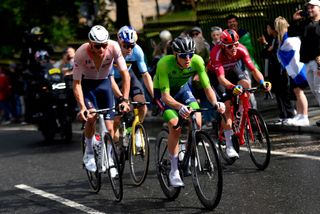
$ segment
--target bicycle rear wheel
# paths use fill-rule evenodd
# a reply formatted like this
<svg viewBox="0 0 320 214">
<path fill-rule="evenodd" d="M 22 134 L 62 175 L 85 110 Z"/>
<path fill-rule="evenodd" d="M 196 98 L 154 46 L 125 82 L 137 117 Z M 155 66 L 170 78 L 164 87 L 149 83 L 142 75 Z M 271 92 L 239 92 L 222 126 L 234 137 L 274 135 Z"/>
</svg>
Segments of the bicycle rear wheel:
<svg viewBox="0 0 320 214">
<path fill-rule="evenodd" d="M 263 170 L 267 167 L 270 161 L 271 153 L 271 147 L 268 130 L 266 125 L 261 115 L 258 111 L 254 109 L 249 109 L 249 115 L 250 123 L 249 125 L 247 121 L 245 132 L 245 139 L 250 155 L 251 159 L 258 169 Z M 252 134 L 251 136 L 251 132 L 252 130 Z M 251 131 L 250 129 L 251 126 Z"/>
<path fill-rule="evenodd" d="M 137 147 L 137 143 L 133 141 L 133 137 L 131 137 L 131 141 L 129 145 L 129 160 L 130 172 L 133 183 L 137 186 L 140 186 L 145 180 L 147 176 L 149 163 L 149 140 L 146 132 L 142 124 L 138 123 L 135 127 L 135 133 L 139 133 L 140 137 L 140 144 L 143 145 L 144 143 L 144 147 L 142 146 L 139 148 Z M 133 143 L 135 143 L 135 151 L 134 153 Z"/>
<path fill-rule="evenodd" d="M 192 151 L 191 162 L 191 168 L 194 187 L 200 201 L 207 209 L 211 210 L 215 208 L 219 203 L 222 195 L 223 183 L 222 168 L 219 156 L 217 151 L 215 145 L 210 138 L 209 135 L 202 131 L 197 131 L 195 135 L 196 142 L 194 150 Z"/>
<path fill-rule="evenodd" d="M 86 172 L 88 178 L 89 184 L 92 190 L 97 193 L 100 191 L 101 187 L 101 174 L 97 168 L 96 172 L 92 172 L 86 169 L 83 162 L 83 166 L 86 171 Z M 82 150 L 82 154 L 84 155 L 86 145 L 85 144 L 85 138 L 83 133 L 82 136 L 81 142 Z M 96 150 L 94 148 L 94 153 L 96 164 L 98 159 L 98 154 Z"/>
<path fill-rule="evenodd" d="M 110 144 L 112 152 L 104 151 L 106 154 L 106 161 L 108 161 L 107 165 L 107 169 L 108 175 L 114 194 L 116 198 L 116 201 L 120 202 L 122 200 L 123 194 L 123 187 L 121 171 L 119 162 L 118 157 L 114 143 L 109 133 L 105 133 L 104 139 L 105 147 L 101 147 L 104 148 L 108 148 L 108 144 L 109 146 Z M 114 169 L 116 170 L 117 174 L 116 176 L 112 176 L 111 170 L 115 170 Z M 111 155 L 111 157 L 108 156 Z"/>
<path fill-rule="evenodd" d="M 155 152 L 155 160 L 157 175 L 161 188 L 163 192 L 168 199 L 173 200 L 177 198 L 181 190 L 181 187 L 172 187 L 170 184 L 169 177 L 169 173 L 171 169 L 171 162 L 169 158 L 169 153 L 167 145 L 168 139 L 168 134 L 169 134 L 167 129 L 163 129 L 159 134 L 157 137 Z"/>
</svg>

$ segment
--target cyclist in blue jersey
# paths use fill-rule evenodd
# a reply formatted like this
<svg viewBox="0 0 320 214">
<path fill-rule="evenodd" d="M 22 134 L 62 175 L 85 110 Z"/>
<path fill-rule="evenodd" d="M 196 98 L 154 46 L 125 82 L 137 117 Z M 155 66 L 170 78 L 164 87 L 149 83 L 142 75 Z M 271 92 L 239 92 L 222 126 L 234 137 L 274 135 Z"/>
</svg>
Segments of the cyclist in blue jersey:
<svg viewBox="0 0 320 214">
<path fill-rule="evenodd" d="M 118 42 L 121 48 L 122 54 L 124 56 L 130 75 L 131 79 L 130 90 L 130 98 L 134 101 L 141 102 L 145 102 L 145 98 L 143 86 L 136 76 L 134 71 L 138 70 L 139 74 L 141 74 L 144 83 L 151 97 L 153 97 L 153 84 L 152 79 L 148 71 L 147 72 L 147 67 L 144 58 L 144 53 L 140 46 L 136 42 L 138 37 L 136 31 L 130 26 L 123 26 L 118 32 L 117 37 L 118 35 Z M 116 82 L 120 88 L 122 84 L 122 80 L 119 72 L 118 65 L 114 63 L 113 70 L 113 75 Z M 143 121 L 147 112 L 147 105 L 142 105 L 139 109 L 139 113 L 140 121 Z M 117 127 L 119 121 L 115 120 L 114 127 Z M 122 97 L 121 92 L 119 92 L 120 98 Z"/>
</svg>

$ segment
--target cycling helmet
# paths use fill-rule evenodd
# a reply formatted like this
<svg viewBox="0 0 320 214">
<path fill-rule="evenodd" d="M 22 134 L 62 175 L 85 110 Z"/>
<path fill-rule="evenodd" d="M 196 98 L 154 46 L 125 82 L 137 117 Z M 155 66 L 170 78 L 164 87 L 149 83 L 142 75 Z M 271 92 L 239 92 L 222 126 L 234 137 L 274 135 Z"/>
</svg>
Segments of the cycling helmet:
<svg viewBox="0 0 320 214">
<path fill-rule="evenodd" d="M 170 32 L 171 31 L 166 30 L 162 30 L 159 35 L 160 39 L 163 41 L 168 41 L 172 40 L 172 36 Z"/>
<path fill-rule="evenodd" d="M 238 42 L 239 38 L 238 34 L 234 30 L 230 29 L 227 29 L 223 31 L 221 35 L 221 42 L 226 45 L 236 43 L 234 42 Z"/>
<path fill-rule="evenodd" d="M 123 26 L 123 28 L 122 26 L 118 32 L 118 39 L 122 42 L 126 43 L 135 44 L 138 38 L 137 34 L 133 27 L 129 26 Z"/>
<path fill-rule="evenodd" d="M 88 37 L 91 42 L 98 43 L 106 43 L 109 39 L 109 33 L 103 26 L 99 25 L 94 25 L 96 26 L 93 26 L 88 34 Z"/>
<path fill-rule="evenodd" d="M 35 56 L 35 60 L 39 62 L 41 61 L 45 61 L 49 60 L 49 56 L 50 57 L 47 51 L 45 50 L 38 50 L 40 51 L 36 51 Z"/>
<path fill-rule="evenodd" d="M 172 43 L 172 47 L 173 51 L 177 52 L 178 53 L 187 53 L 194 52 L 195 50 L 195 43 L 191 37 L 189 36 L 180 36 L 176 38 L 175 38 Z"/>
</svg>

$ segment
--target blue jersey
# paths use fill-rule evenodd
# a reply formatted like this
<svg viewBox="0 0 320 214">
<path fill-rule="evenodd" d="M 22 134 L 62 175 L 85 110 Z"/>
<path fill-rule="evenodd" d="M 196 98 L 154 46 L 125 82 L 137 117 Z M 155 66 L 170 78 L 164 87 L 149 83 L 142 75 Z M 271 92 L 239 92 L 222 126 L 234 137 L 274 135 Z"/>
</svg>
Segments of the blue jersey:
<svg viewBox="0 0 320 214">
<path fill-rule="evenodd" d="M 146 72 L 147 72 L 147 67 L 145 62 L 143 50 L 141 48 L 137 43 L 132 50 L 132 54 L 128 55 L 124 57 L 127 64 L 128 70 L 131 71 L 131 70 L 135 72 L 136 73 L 142 74 Z M 117 64 L 114 64 L 112 74 L 116 79 L 119 78 L 121 78 Z"/>
</svg>

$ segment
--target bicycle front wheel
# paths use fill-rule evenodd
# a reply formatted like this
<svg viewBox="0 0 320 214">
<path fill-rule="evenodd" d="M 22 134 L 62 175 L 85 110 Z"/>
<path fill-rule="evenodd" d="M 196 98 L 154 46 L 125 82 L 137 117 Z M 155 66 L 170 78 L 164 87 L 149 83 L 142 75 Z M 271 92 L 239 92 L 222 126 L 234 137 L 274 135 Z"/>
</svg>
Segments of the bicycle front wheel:
<svg viewBox="0 0 320 214">
<path fill-rule="evenodd" d="M 130 172 L 132 180 L 134 184 L 134 185 L 139 186 L 144 182 L 147 176 L 149 163 L 149 140 L 146 132 L 142 124 L 138 123 L 135 127 L 135 141 L 137 142 L 133 142 L 133 135 L 131 138 L 131 142 L 129 145 L 129 160 Z"/>
<path fill-rule="evenodd" d="M 98 169 L 94 172 L 92 172 L 86 169 L 83 163 L 83 167 L 85 168 L 89 183 L 90 186 L 93 191 L 97 193 L 100 191 L 101 187 L 101 174 Z M 85 138 L 83 133 L 82 136 L 81 142 L 82 148 L 82 154 L 84 155 L 86 145 L 85 144 Z M 94 155 L 96 163 L 97 163 L 98 158 L 98 154 L 96 150 L 94 148 Z"/>
<path fill-rule="evenodd" d="M 246 122 L 245 133 L 245 139 L 250 155 L 251 159 L 258 169 L 263 170 L 267 167 L 270 161 L 271 153 L 271 147 L 268 130 L 266 125 L 261 115 L 258 111 L 254 109 L 250 109 L 249 111 L 249 115 L 250 123 Z"/>
<path fill-rule="evenodd" d="M 165 195 L 168 199 L 173 200 L 177 198 L 181 190 L 181 187 L 172 187 L 170 184 L 169 177 L 169 173 L 171 169 L 171 162 L 169 158 L 169 153 L 167 145 L 168 139 L 168 134 L 169 134 L 167 129 L 163 129 L 159 134 L 157 138 L 155 146 L 156 146 L 155 151 L 155 160 L 157 175 L 161 188 Z"/>
<path fill-rule="evenodd" d="M 121 171 L 119 162 L 118 157 L 114 143 L 109 133 L 105 133 L 104 140 L 105 146 L 103 147 L 105 151 L 106 155 L 107 167 L 108 176 L 115 196 L 116 197 L 116 201 L 120 202 L 122 200 L 123 194 L 123 189 L 122 176 L 120 172 Z M 111 152 L 107 151 L 111 149 Z"/>
<path fill-rule="evenodd" d="M 215 208 L 219 203 L 222 195 L 223 183 L 222 168 L 218 152 L 215 145 L 210 138 L 205 132 L 201 131 L 197 131 L 195 138 L 196 141 L 194 150 L 192 151 L 191 162 L 191 168 L 194 187 L 200 201 L 207 209 L 211 210 Z"/>
</svg>

